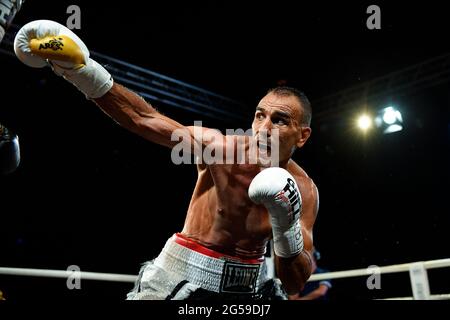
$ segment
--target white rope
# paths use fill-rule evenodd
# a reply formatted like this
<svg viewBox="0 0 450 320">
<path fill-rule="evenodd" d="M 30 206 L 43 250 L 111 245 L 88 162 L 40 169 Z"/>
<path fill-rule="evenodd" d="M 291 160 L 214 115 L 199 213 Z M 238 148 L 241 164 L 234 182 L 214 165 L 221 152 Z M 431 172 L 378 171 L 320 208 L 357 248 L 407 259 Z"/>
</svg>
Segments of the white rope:
<svg viewBox="0 0 450 320">
<path fill-rule="evenodd" d="M 372 268 L 358 269 L 342 271 L 323 273 L 319 274 L 315 274 L 310 277 L 308 281 L 316 281 L 321 280 L 342 278 L 362 276 L 366 276 L 375 273 L 390 273 L 407 272 L 412 264 L 416 263 L 418 262 L 409 263 L 378 267 L 379 268 Z M 450 259 L 449 258 L 445 259 L 433 260 L 422 262 L 426 269 L 441 268 L 446 267 L 450 267 Z"/>
<path fill-rule="evenodd" d="M 80 272 L 68 270 L 60 270 L 38 269 L 16 268 L 10 268 L 0 267 L 0 274 L 7 275 L 26 276 L 41 277 L 64 278 L 66 279 L 75 274 L 81 279 L 88 280 L 108 281 L 125 282 L 134 282 L 138 277 L 134 275 L 114 274 L 107 273 L 87 272 L 80 271 Z"/>
<path fill-rule="evenodd" d="M 371 269 L 371 268 L 332 272 L 312 275 L 308 281 L 315 281 L 329 279 L 345 278 L 349 277 L 366 276 L 375 272 L 384 273 L 393 273 L 409 271 L 410 266 L 414 263 L 407 263 L 403 264 L 392 265 Z M 23 268 L 10 268 L 0 267 L 0 274 L 9 275 L 25 276 L 46 277 L 67 278 L 75 273 L 70 270 L 29 269 Z M 106 281 L 129 282 L 134 282 L 138 277 L 134 275 L 116 274 L 89 272 L 79 271 L 80 279 Z M 450 259 L 442 259 L 438 260 L 433 260 L 422 262 L 427 269 L 450 267 Z"/>
</svg>

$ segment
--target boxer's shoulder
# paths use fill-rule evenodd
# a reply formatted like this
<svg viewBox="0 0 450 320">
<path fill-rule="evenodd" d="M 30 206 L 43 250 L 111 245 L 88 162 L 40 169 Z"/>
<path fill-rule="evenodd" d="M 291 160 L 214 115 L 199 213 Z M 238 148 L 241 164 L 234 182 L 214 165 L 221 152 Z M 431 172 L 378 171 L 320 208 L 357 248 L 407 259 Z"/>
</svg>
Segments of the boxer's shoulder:
<svg viewBox="0 0 450 320">
<path fill-rule="evenodd" d="M 298 185 L 299 185 L 300 191 L 304 200 L 307 199 L 314 201 L 317 201 L 318 197 L 318 192 L 317 187 L 312 179 L 308 175 L 304 169 L 299 166 L 296 162 L 291 159 L 288 163 L 287 169 L 290 174 L 295 178 Z"/>
<path fill-rule="evenodd" d="M 300 180 L 297 182 L 309 183 L 313 183 L 313 181 L 312 180 L 304 169 L 294 161 L 295 160 L 290 159 L 287 165 L 287 171 L 297 179 L 295 180 Z"/>
</svg>

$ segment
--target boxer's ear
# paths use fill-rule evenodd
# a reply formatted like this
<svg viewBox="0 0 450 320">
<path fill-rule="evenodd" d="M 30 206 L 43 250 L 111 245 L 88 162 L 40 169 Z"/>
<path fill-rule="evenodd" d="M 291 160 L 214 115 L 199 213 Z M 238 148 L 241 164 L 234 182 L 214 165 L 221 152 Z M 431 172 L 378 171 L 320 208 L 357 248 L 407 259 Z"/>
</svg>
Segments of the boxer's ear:
<svg viewBox="0 0 450 320">
<path fill-rule="evenodd" d="M 311 134 L 312 130 L 310 127 L 301 127 L 299 133 L 296 145 L 299 148 L 301 148 L 306 142 L 309 138 Z"/>
</svg>

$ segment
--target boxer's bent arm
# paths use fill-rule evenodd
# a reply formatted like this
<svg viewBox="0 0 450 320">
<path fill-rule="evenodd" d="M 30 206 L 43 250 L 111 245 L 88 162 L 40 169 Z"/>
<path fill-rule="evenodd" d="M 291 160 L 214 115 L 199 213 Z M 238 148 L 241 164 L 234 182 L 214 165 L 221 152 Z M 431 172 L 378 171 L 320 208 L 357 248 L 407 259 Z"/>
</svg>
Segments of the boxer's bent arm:
<svg viewBox="0 0 450 320">
<path fill-rule="evenodd" d="M 279 257 L 275 255 L 275 261 L 277 273 L 286 291 L 290 295 L 295 294 L 302 290 L 311 273 L 312 264 L 311 263 L 312 259 L 313 239 L 313 228 L 316 218 L 318 210 L 318 192 L 316 186 L 310 179 L 308 183 L 296 179 L 301 191 L 303 201 L 303 205 L 301 219 L 302 232 L 304 244 L 304 250 L 298 255 L 294 257 L 286 258 Z"/>
<path fill-rule="evenodd" d="M 114 83 L 113 87 L 103 96 L 94 100 L 101 109 L 123 127 L 155 143 L 168 147 L 172 147 L 179 143 L 179 141 L 171 141 L 171 137 L 173 132 L 178 129 L 185 139 L 185 137 L 191 139 L 191 144 L 193 149 L 195 143 L 203 145 L 206 141 L 195 141 L 192 128 L 186 127 L 176 121 L 161 114 L 141 97 L 121 85 Z"/>
</svg>

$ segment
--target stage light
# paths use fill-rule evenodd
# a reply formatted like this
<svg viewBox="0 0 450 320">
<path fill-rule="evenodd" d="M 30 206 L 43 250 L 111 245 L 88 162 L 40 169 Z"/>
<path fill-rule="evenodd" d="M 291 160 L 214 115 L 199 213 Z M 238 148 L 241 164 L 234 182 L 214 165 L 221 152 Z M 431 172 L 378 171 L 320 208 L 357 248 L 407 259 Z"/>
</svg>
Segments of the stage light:
<svg viewBox="0 0 450 320">
<path fill-rule="evenodd" d="M 357 121 L 357 125 L 362 131 L 366 131 L 371 128 L 372 124 L 372 120 L 370 116 L 366 114 L 360 115 Z"/>
<path fill-rule="evenodd" d="M 386 134 L 401 131 L 403 128 L 403 119 L 401 114 L 399 110 L 392 106 L 388 106 L 380 111 L 375 119 L 375 125 L 382 130 L 383 133 Z"/>
</svg>

